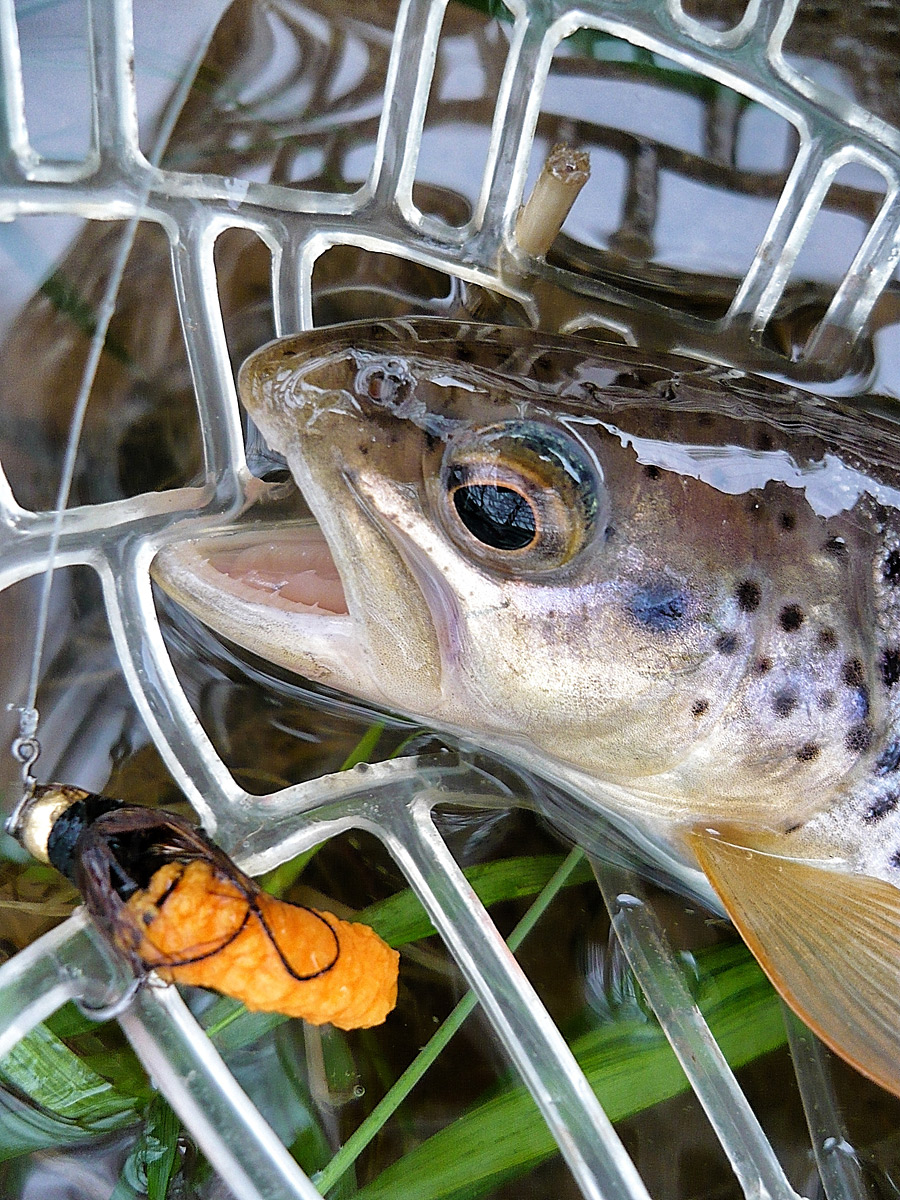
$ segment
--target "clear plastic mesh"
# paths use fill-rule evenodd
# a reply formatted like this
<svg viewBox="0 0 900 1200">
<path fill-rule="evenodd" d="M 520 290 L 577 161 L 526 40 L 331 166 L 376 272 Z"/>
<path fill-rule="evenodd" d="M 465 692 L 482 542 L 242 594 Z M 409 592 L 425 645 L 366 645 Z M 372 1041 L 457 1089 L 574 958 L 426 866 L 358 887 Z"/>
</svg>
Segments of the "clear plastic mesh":
<svg viewBox="0 0 900 1200">
<path fill-rule="evenodd" d="M 404 0 L 393 14 L 374 5 L 345 18 L 339 41 L 314 7 L 275 4 L 266 9 L 270 37 L 300 47 L 278 80 L 249 78 L 231 104 L 217 98 L 217 140 L 198 168 L 182 169 L 168 138 L 175 119 L 204 128 L 195 93 L 176 93 L 153 144 L 139 130 L 132 72 L 132 16 L 128 0 L 92 0 L 87 49 L 93 81 L 88 151 L 78 162 L 42 156 L 30 142 L 15 9 L 5 0 L 0 7 L 3 94 L 0 218 L 71 215 L 116 225 L 109 252 L 111 280 L 149 221 L 168 238 L 175 296 L 199 421 L 203 481 L 71 508 L 62 521 L 56 565 L 88 565 L 97 575 L 115 650 L 133 702 L 173 778 L 217 840 L 252 871 L 267 869 L 344 828 L 367 828 L 383 841 L 424 904 L 540 1107 L 584 1196 L 644 1196 L 643 1185 L 553 1022 L 491 925 L 436 831 L 429 813 L 440 800 L 506 802 L 506 789 L 475 766 L 399 760 L 258 796 L 238 786 L 189 704 L 164 642 L 150 586 L 149 563 L 164 541 L 222 526 L 269 488 L 250 473 L 220 297 L 217 238 L 236 229 L 260 239 L 271 259 L 275 333 L 329 320 L 328 294 L 315 273 L 336 253 L 339 269 L 370 255 L 412 264 L 480 297 L 470 304 L 479 315 L 616 337 L 647 349 L 673 349 L 799 381 L 856 386 L 873 375 L 876 333 L 890 330 L 890 298 L 898 251 L 900 146 L 885 28 L 864 58 L 877 6 L 815 16 L 793 4 L 751 0 L 746 8 L 630 0 L 506 4 L 498 34 L 471 18 L 463 31 L 482 55 L 480 81 L 463 89 L 445 40 L 460 17 L 439 0 Z M 236 1195 L 249 1198 L 318 1195 L 249 1105 L 174 993 L 148 990 L 121 1023 L 159 1085 Z M 794 1194 L 690 998 L 649 907 L 619 903 L 637 884 L 599 867 L 625 950 L 695 1085 L 747 1196 Z M 606 221 L 573 215 L 544 261 L 531 259 L 515 244 L 514 221 L 543 147 L 560 136 L 591 145 L 603 179 L 617 181 L 621 198 Z M 4 1048 L 92 978 L 102 982 L 112 970 L 78 917 L 0 971 L 0 1043 Z M 682 264 L 668 195 L 699 195 L 713 180 L 757 215 L 759 240 L 730 249 L 735 216 L 723 216 L 721 257 L 698 274 Z M 0 476 L 0 579 L 6 588 L 45 570 L 54 514 L 23 508 Z M 850 260 L 821 278 L 803 268 L 803 250 L 827 204 L 859 229 Z M 577 105 L 585 57 L 594 63 L 592 78 L 636 87 L 631 126 L 603 125 Z M 628 74 L 633 62 L 651 63 L 658 106 L 692 106 L 696 128 L 687 144 L 653 130 L 654 111 Z M 447 145 L 468 122 L 477 169 L 450 204 L 440 164 Z M 386 284 L 359 304 L 416 308 L 416 299 Z M 832 1196 L 856 1194 L 854 1180 L 823 1160 L 819 1165 Z M 838 1115 L 823 1110 L 820 1091 L 815 1129 L 839 1140 Z M 836 73 L 816 79 L 810 46 Z M 841 90 L 840 69 L 855 85 Z"/>
</svg>

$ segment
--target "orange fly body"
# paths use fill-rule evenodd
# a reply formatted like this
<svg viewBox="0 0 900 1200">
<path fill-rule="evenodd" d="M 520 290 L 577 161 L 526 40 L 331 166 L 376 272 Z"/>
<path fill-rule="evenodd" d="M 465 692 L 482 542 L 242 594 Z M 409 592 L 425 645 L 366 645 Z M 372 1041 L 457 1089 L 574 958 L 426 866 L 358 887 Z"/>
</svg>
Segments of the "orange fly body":
<svg viewBox="0 0 900 1200">
<path fill-rule="evenodd" d="M 164 980 L 212 989 L 242 1001 L 249 1010 L 283 1013 L 316 1024 L 330 1023 L 342 1029 L 365 1028 L 382 1023 L 396 1003 L 399 956 L 369 927 L 269 896 L 200 830 L 175 814 L 123 804 L 64 784 L 37 787 L 11 830 L 32 854 L 57 867 L 76 884 L 97 927 L 141 977 L 153 970 Z"/>
</svg>

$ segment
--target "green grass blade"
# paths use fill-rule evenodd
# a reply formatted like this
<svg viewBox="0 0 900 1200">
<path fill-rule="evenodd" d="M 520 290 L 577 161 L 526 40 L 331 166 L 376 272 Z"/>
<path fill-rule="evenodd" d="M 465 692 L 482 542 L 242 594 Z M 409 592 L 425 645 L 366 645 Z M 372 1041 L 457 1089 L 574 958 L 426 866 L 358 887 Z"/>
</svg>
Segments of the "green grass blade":
<svg viewBox="0 0 900 1200">
<path fill-rule="evenodd" d="M 430 1040 L 375 1108 L 355 1131 L 326 1167 L 314 1180 L 324 1194 L 330 1191 L 409 1094 L 439 1056 L 474 1009 L 477 1002 L 474 993 L 469 992 L 462 999 Z M 537 898 L 519 922 L 506 942 L 513 953 L 517 950 L 554 899 L 578 869 L 586 864 L 584 852 L 576 846 L 560 863 Z"/>
<path fill-rule="evenodd" d="M 88 1122 L 96 1129 L 100 1124 L 112 1129 L 134 1118 L 137 1108 L 134 1098 L 120 1092 L 44 1026 L 39 1025 L 16 1044 L 6 1057 L 0 1060 L 0 1079 L 9 1087 L 25 1095 L 53 1116 L 72 1122 Z"/>
<path fill-rule="evenodd" d="M 535 895 L 544 888 L 564 861 L 564 855 L 545 855 L 513 857 L 464 869 L 465 876 L 483 904 L 488 907 L 501 901 Z M 372 926 L 394 948 L 433 935 L 435 930 L 418 899 L 412 891 L 407 889 L 372 905 L 358 913 L 354 919 Z M 581 860 L 564 886 L 587 882 L 592 879 L 589 864 Z"/>
<path fill-rule="evenodd" d="M 324 843 L 319 843 L 259 877 L 258 884 L 269 894 L 280 897 L 296 882 L 309 862 L 318 852 Z M 377 722 L 369 727 L 338 769 L 342 772 L 350 770 L 361 762 L 369 762 L 385 729 L 384 722 Z"/>
<path fill-rule="evenodd" d="M 178 1140 L 181 1130 L 179 1119 L 166 1101 L 160 1097 L 152 1104 L 142 1138 L 144 1152 L 143 1156 L 147 1185 L 148 1200 L 166 1200 L 170 1182 L 177 1169 L 179 1161 Z"/>
<path fill-rule="evenodd" d="M 84 1142 L 96 1137 L 96 1130 L 91 1127 L 73 1123 L 44 1113 L 0 1088 L 0 1163 L 42 1150 L 62 1148 Z"/>
<path fill-rule="evenodd" d="M 181 1128 L 178 1118 L 163 1097 L 157 1096 L 148 1107 L 143 1129 L 131 1149 L 122 1167 L 118 1181 L 110 1197 L 111 1200 L 166 1200 L 170 1185 L 180 1166 L 178 1144 Z"/>
<path fill-rule="evenodd" d="M 556 1145 L 525 1087 L 511 1086 L 481 1104 L 407 1154 L 357 1193 L 360 1200 L 469 1200 L 505 1180 L 521 1176 L 557 1152 Z M 659 1027 L 632 1018 L 593 1030 L 573 1042 L 572 1050 L 612 1121 L 618 1121 L 687 1090 L 688 1083 Z M 778 999 L 758 967 L 741 946 L 708 954 L 701 959 L 706 979 L 698 999 L 713 1032 L 734 1069 L 784 1044 L 786 1035 Z"/>
<path fill-rule="evenodd" d="M 93 1069 L 44 1026 L 36 1026 L 0 1063 L 0 1081 L 8 1092 L 0 1091 L 0 1162 L 39 1150 L 71 1145 L 101 1132 L 127 1127 L 138 1119 L 142 1105 L 138 1099 L 118 1089 Z"/>
<path fill-rule="evenodd" d="M 339 771 L 348 771 L 362 762 L 370 762 L 378 742 L 385 729 L 385 722 L 376 722 L 370 726 L 360 740 L 341 765 Z"/>
</svg>

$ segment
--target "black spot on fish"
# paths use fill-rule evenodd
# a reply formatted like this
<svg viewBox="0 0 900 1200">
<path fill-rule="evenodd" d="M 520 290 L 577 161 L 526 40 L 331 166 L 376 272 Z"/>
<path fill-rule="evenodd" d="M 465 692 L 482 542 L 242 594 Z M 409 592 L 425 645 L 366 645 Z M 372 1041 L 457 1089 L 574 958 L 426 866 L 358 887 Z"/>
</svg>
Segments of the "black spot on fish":
<svg viewBox="0 0 900 1200">
<path fill-rule="evenodd" d="M 819 632 L 817 636 L 817 641 L 820 648 L 824 650 L 834 648 L 837 644 L 837 636 L 835 630 L 831 627 L 824 627 Z"/>
<path fill-rule="evenodd" d="M 778 717 L 785 718 L 791 714 L 797 706 L 798 700 L 796 693 L 788 690 L 783 690 L 775 695 L 772 702 L 773 710 Z"/>
<path fill-rule="evenodd" d="M 802 625 L 805 619 L 805 614 L 799 605 L 795 604 L 785 605 L 779 615 L 779 622 L 783 630 L 790 633 L 796 632 Z"/>
<path fill-rule="evenodd" d="M 701 717 L 709 710 L 709 701 L 705 699 L 697 699 L 692 705 L 691 710 L 693 717 Z"/>
<path fill-rule="evenodd" d="M 684 593 L 665 582 L 658 582 L 637 591 L 631 601 L 631 613 L 638 622 L 659 633 L 670 633 L 680 627 L 684 620 L 687 610 L 687 598 Z"/>
<path fill-rule="evenodd" d="M 613 387 L 633 389 L 643 386 L 640 376 L 635 372 L 626 369 L 619 372 L 615 377 L 611 385 Z M 594 384 L 592 389 L 594 396 L 598 396 L 601 390 Z"/>
<path fill-rule="evenodd" d="M 881 655 L 879 665 L 882 681 L 885 687 L 890 688 L 900 682 L 900 649 L 893 647 L 883 651 Z"/>
<path fill-rule="evenodd" d="M 845 738 L 845 745 L 849 753 L 862 753 L 870 747 L 873 736 L 872 726 L 862 720 L 851 727 Z"/>
<path fill-rule="evenodd" d="M 804 763 L 812 762 L 819 756 L 821 747 L 813 742 L 809 742 L 802 745 L 796 754 L 797 760 Z"/>
<path fill-rule="evenodd" d="M 758 584 L 753 580 L 743 580 L 738 585 L 736 591 L 736 598 L 740 609 L 744 612 L 752 612 L 757 610 L 761 601 L 761 590 Z"/>
<path fill-rule="evenodd" d="M 793 513 L 786 511 L 781 511 L 778 519 L 780 527 L 784 530 L 789 531 L 794 529 L 796 524 L 796 518 Z"/>
<path fill-rule="evenodd" d="M 462 362 L 471 362 L 474 356 L 474 352 L 470 346 L 462 340 L 458 340 L 454 344 L 455 353 L 458 360 Z"/>
<path fill-rule="evenodd" d="M 842 678 L 845 685 L 851 688 L 862 688 L 865 684 L 865 674 L 863 665 L 859 657 L 845 661 L 842 670 Z"/>
<path fill-rule="evenodd" d="M 842 678 L 845 685 L 856 692 L 853 702 L 853 717 L 857 720 L 863 720 L 868 716 L 870 707 L 869 696 L 869 690 L 865 681 L 865 672 L 863 664 L 860 659 L 855 658 L 846 661 L 842 668 Z"/>
<path fill-rule="evenodd" d="M 896 549 L 892 549 L 886 557 L 883 567 L 883 577 L 886 582 L 892 585 L 900 584 L 900 550 Z"/>
<path fill-rule="evenodd" d="M 554 355 L 550 352 L 545 352 L 532 361 L 531 370 L 532 376 L 537 379 L 551 377 L 554 372 Z"/>
<path fill-rule="evenodd" d="M 723 633 L 716 640 L 715 646 L 717 651 L 724 655 L 732 655 L 736 653 L 739 647 L 740 641 L 736 634 L 732 633 Z"/>
<path fill-rule="evenodd" d="M 895 810 L 900 802 L 900 794 L 891 791 L 873 802 L 863 816 L 865 824 L 872 824 L 876 823 Z"/>
<path fill-rule="evenodd" d="M 900 768 L 900 741 L 893 741 L 882 753 L 876 762 L 875 767 L 877 774 L 884 775 L 895 772 Z"/>
<path fill-rule="evenodd" d="M 840 559 L 846 558 L 848 553 L 847 545 L 844 539 L 840 537 L 835 536 L 830 538 L 824 543 L 823 550 L 828 554 Z"/>
<path fill-rule="evenodd" d="M 763 431 L 759 433 L 756 439 L 756 448 L 765 451 L 771 450 L 773 447 L 773 442 L 771 436 L 768 432 Z"/>
<path fill-rule="evenodd" d="M 645 475 L 649 478 L 653 480 L 659 479 L 661 474 L 659 468 L 653 465 L 649 465 L 645 467 Z"/>
<path fill-rule="evenodd" d="M 767 674 L 772 669 L 773 665 L 772 659 L 767 656 L 758 656 L 753 665 L 754 674 L 761 675 Z"/>
<path fill-rule="evenodd" d="M 817 701 L 819 708 L 823 711 L 827 711 L 833 708 L 836 702 L 836 697 L 833 690 L 827 689 L 820 694 Z"/>
<path fill-rule="evenodd" d="M 436 436 L 427 430 L 425 432 L 425 442 L 427 450 L 432 451 L 438 443 L 438 440 Z"/>
</svg>

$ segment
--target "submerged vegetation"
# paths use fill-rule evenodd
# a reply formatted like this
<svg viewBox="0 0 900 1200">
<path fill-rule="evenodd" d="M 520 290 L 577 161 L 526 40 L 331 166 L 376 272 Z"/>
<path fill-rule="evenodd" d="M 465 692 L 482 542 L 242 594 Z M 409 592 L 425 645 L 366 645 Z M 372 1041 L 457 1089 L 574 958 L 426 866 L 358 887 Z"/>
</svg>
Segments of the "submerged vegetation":
<svg viewBox="0 0 900 1200">
<path fill-rule="evenodd" d="M 348 1182 L 355 1163 L 392 1119 L 412 1128 L 403 1106 L 414 1088 L 476 1006 L 468 993 L 396 1081 L 386 1080 L 385 1094 L 357 1131 L 330 1158 L 327 1139 L 294 1063 L 271 1050 L 285 1017 L 250 1013 L 235 1001 L 218 997 L 201 1013 L 202 1024 L 232 1067 L 250 1047 L 267 1060 L 267 1088 L 293 1104 L 279 1122 L 293 1132 L 292 1151 L 326 1194 L 447 1200 L 484 1194 L 499 1183 L 520 1176 L 557 1153 L 555 1143 L 526 1089 L 512 1078 L 503 1078 L 441 1130 L 420 1140 L 383 1169 L 366 1168 L 360 1190 Z M 116 1131 L 139 1130 L 122 1167 L 115 1200 L 143 1193 L 161 1200 L 178 1172 L 202 1172 L 202 1166 L 185 1146 L 179 1123 L 149 1083 L 130 1049 L 113 1027 L 95 1027 L 69 1006 L 30 1033 L 0 1064 L 0 1076 L 9 1091 L 0 1120 L 0 1160 L 7 1161 L 40 1149 L 75 1145 Z M 573 1022 L 572 1050 L 612 1120 L 622 1120 L 687 1090 L 687 1082 L 658 1024 L 633 1001 L 611 1006 L 600 1020 L 588 1010 Z M 748 952 L 740 945 L 722 945 L 701 953 L 691 960 L 696 974 L 696 1000 L 733 1067 L 738 1068 L 784 1044 L 786 1035 L 779 1001 Z M 520 944 L 559 892 L 591 882 L 585 859 L 577 849 L 569 855 L 516 856 L 468 869 L 465 874 L 487 906 L 536 896 L 509 943 Z M 404 889 L 358 913 L 394 947 L 405 951 L 435 933 L 413 892 Z M 347 1041 L 341 1052 L 352 1061 L 354 1049 Z"/>
</svg>

